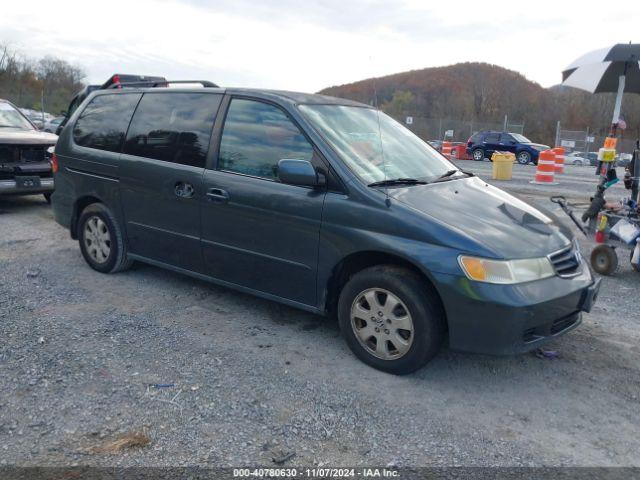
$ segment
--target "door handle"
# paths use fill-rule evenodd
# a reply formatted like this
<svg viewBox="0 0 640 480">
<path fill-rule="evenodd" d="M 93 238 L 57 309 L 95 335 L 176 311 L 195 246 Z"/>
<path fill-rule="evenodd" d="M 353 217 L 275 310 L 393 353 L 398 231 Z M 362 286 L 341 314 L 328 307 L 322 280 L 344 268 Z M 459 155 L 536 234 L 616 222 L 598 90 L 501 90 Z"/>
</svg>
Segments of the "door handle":
<svg viewBox="0 0 640 480">
<path fill-rule="evenodd" d="M 175 184 L 174 191 L 175 195 L 181 198 L 190 198 L 194 196 L 195 192 L 194 186 L 189 183 L 183 182 L 178 182 Z"/>
<path fill-rule="evenodd" d="M 207 191 L 206 195 L 209 201 L 217 203 L 227 203 L 229 199 L 229 195 L 227 191 L 219 188 L 211 188 Z"/>
</svg>

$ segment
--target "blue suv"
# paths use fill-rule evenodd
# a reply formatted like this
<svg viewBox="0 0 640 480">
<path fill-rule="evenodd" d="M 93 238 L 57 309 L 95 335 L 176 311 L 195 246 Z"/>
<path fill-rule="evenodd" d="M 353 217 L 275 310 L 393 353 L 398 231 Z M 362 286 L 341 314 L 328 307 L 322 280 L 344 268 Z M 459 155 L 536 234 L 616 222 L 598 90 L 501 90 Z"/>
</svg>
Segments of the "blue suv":
<svg viewBox="0 0 640 480">
<path fill-rule="evenodd" d="M 532 162 L 537 165 L 539 152 L 551 148 L 547 145 L 537 144 L 532 142 L 521 134 L 516 133 L 493 131 L 483 131 L 475 134 L 468 140 L 466 152 L 476 161 L 481 161 L 485 158 L 490 158 L 495 151 L 507 151 L 515 154 L 518 163 L 525 165 Z"/>
</svg>

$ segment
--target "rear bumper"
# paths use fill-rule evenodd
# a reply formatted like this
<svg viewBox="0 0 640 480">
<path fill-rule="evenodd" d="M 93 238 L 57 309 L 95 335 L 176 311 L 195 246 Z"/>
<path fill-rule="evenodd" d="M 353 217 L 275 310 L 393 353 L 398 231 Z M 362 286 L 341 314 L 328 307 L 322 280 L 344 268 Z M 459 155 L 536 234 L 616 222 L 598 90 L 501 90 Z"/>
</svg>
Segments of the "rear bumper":
<svg viewBox="0 0 640 480">
<path fill-rule="evenodd" d="M 446 310 L 449 329 L 449 341 L 451 349 L 486 354 L 505 355 L 523 353 L 534 349 L 555 338 L 576 328 L 582 322 L 582 313 L 590 311 L 597 297 L 600 286 L 600 280 L 594 280 L 588 267 L 583 259 L 582 273 L 572 278 L 555 277 L 518 285 L 497 285 L 483 284 L 452 275 L 437 275 L 438 287 Z"/>
<path fill-rule="evenodd" d="M 0 180 L 0 195 L 5 194 L 12 194 L 25 195 L 54 192 L 54 182 L 53 178 L 40 178 L 40 187 L 18 187 L 15 180 Z"/>
</svg>

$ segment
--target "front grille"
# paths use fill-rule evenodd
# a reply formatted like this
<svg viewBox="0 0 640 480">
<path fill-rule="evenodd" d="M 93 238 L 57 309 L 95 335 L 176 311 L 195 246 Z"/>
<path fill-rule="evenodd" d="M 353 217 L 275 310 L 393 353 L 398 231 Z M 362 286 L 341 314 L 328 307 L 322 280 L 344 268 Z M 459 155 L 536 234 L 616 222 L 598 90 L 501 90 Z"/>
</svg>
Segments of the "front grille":
<svg viewBox="0 0 640 480">
<path fill-rule="evenodd" d="M 33 163 L 42 162 L 48 159 L 48 155 L 46 150 L 49 146 L 35 145 L 36 146 L 28 145 L 0 145 L 0 164 L 15 163 Z"/>
<path fill-rule="evenodd" d="M 0 146 L 0 164 L 7 163 L 14 163 L 19 161 L 20 155 L 20 151 L 18 147 L 12 146 Z"/>
<path fill-rule="evenodd" d="M 579 273 L 580 265 L 580 254 L 573 244 L 548 256 L 557 274 L 562 277 L 568 277 L 573 276 Z"/>
</svg>

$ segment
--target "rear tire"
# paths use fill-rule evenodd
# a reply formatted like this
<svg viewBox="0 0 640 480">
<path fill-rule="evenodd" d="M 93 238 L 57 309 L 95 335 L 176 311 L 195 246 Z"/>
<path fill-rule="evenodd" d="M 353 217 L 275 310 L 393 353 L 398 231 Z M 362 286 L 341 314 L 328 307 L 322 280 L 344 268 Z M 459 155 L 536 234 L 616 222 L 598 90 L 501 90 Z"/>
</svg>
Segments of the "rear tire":
<svg viewBox="0 0 640 480">
<path fill-rule="evenodd" d="M 338 306 L 338 317 L 342 333 L 348 345 L 355 355 L 366 364 L 383 371 L 399 375 L 411 373 L 421 368 L 437 354 L 443 342 L 445 327 L 444 313 L 439 299 L 435 291 L 416 274 L 409 270 L 389 265 L 382 265 L 368 268 L 354 275 L 345 285 L 341 291 Z"/>
<path fill-rule="evenodd" d="M 612 274 L 618 269 L 618 258 L 614 248 L 605 244 L 599 244 L 593 250 L 590 259 L 593 269 L 599 274 L 607 276 Z"/>
<path fill-rule="evenodd" d="M 472 151 L 472 157 L 474 161 L 483 161 L 485 157 L 485 154 L 483 150 L 479 148 L 477 148 Z"/>
<path fill-rule="evenodd" d="M 93 269 L 102 273 L 114 273 L 128 269 L 134 261 L 127 259 L 126 245 L 120 227 L 112 212 L 104 205 L 97 202 L 86 207 L 81 214 L 77 226 L 77 236 L 82 254 L 86 261 Z"/>
</svg>

